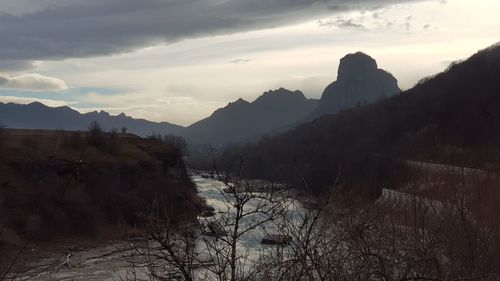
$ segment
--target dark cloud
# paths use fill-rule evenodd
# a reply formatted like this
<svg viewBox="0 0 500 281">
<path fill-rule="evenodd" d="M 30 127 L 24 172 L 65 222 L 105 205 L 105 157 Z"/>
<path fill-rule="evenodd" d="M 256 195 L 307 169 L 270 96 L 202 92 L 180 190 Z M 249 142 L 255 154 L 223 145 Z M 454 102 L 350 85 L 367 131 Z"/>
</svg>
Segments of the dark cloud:
<svg viewBox="0 0 500 281">
<path fill-rule="evenodd" d="M 31 61 L 15 60 L 0 60 L 0 72 L 3 71 L 9 71 L 7 72 L 14 71 L 21 71 L 32 70 L 36 68 L 36 64 Z M 1 46 L 1 41 L 0 44 Z"/>
<path fill-rule="evenodd" d="M 335 11 L 354 9 L 367 9 L 400 2 L 419 1 L 417 0 L 139 0 L 51 0 L 49 5 L 38 10 L 23 14 L 13 15 L 0 12 L 0 60 L 22 60 L 55 59 L 104 55 L 128 52 L 138 48 L 165 43 L 169 43 L 188 38 L 215 35 L 273 27 L 314 18 Z"/>
</svg>

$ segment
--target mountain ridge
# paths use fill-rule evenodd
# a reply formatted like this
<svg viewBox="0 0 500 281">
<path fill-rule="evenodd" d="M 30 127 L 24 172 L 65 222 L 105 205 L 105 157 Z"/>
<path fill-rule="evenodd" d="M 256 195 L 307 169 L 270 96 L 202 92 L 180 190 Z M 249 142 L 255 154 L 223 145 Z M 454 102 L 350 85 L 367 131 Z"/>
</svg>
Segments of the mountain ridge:
<svg viewBox="0 0 500 281">
<path fill-rule="evenodd" d="M 67 106 L 50 108 L 37 101 L 28 105 L 4 104 L 0 103 L 0 123 L 6 126 L 11 127 L 30 129 L 51 129 L 86 130 L 91 121 L 98 121 L 104 129 L 127 127 L 130 132 L 144 137 L 154 133 L 162 135 L 171 134 L 183 136 L 192 144 L 199 145 L 208 144 L 217 146 L 254 141 L 266 134 L 273 134 L 291 129 L 300 124 L 317 118 L 324 114 L 330 114 L 384 97 L 398 91 L 397 81 L 390 73 L 378 68 L 376 60 L 361 52 L 345 55 L 340 61 L 337 80 L 328 85 L 325 89 L 320 100 L 308 98 L 299 90 L 290 91 L 282 87 L 274 90 L 270 90 L 263 93 L 251 102 L 240 98 L 215 111 L 209 116 L 185 127 L 165 122 L 154 122 L 143 119 L 135 119 L 124 114 L 112 115 L 104 111 L 94 111 L 86 113 L 80 113 Z"/>
<path fill-rule="evenodd" d="M 173 134 L 185 137 L 191 142 L 199 144 L 226 144 L 257 139 L 264 134 L 271 133 L 275 130 L 280 130 L 313 110 L 317 104 L 317 100 L 309 99 L 300 91 L 290 91 L 283 88 L 266 91 L 251 102 L 240 98 L 219 109 L 215 110 L 211 115 L 188 126 L 181 126 L 166 122 L 156 122 L 143 119 L 138 119 L 128 116 L 123 112 L 117 115 L 112 115 L 104 110 L 81 113 L 67 106 L 51 107 L 37 101 L 27 104 L 5 103 L 0 102 L 0 124 L 7 127 L 23 129 L 42 129 L 87 130 L 89 124 L 93 121 L 98 121 L 104 130 L 126 127 L 129 132 L 143 137 L 153 134 Z M 251 131 L 247 134 L 243 131 L 248 130 L 248 123 Z M 215 125 L 216 131 L 212 133 Z M 221 137 L 214 135 L 219 133 Z"/>
<path fill-rule="evenodd" d="M 317 100 L 311 99 L 307 99 L 301 91 L 291 91 L 284 88 L 267 91 L 250 103 L 240 98 L 224 107 L 217 110 L 211 115 L 187 127 L 184 135 L 189 141 L 200 144 L 228 144 L 242 142 L 252 141 L 265 134 L 272 133 L 304 117 L 312 111 L 317 106 Z"/>
<path fill-rule="evenodd" d="M 392 97 L 373 103 L 341 111 L 333 115 L 325 115 L 313 121 L 305 123 L 287 132 L 263 139 L 253 145 L 226 150 L 220 158 L 219 168 L 244 161 L 245 165 L 244 177 L 267 179 L 295 184 L 302 186 L 304 181 L 317 194 L 328 190 L 337 174 L 351 185 L 346 189 L 360 191 L 365 194 L 377 194 L 382 186 L 396 186 L 398 179 L 405 171 L 399 160 L 408 159 L 426 162 L 435 162 L 457 166 L 500 171 L 498 163 L 500 152 L 497 145 L 500 141 L 500 67 L 500 44 L 496 44 L 476 53 L 466 60 L 452 65 L 444 72 L 423 79 L 412 88 Z"/>
<path fill-rule="evenodd" d="M 94 111 L 86 113 L 81 113 L 67 106 L 54 107 L 50 107 L 39 102 L 35 102 L 28 104 L 4 103 L 0 102 L 0 123 L 4 126 L 22 129 L 53 129 L 76 130 L 86 130 L 92 121 L 98 121 L 103 128 L 107 130 L 114 128 L 126 127 L 129 132 L 142 136 L 150 135 L 151 133 L 178 134 L 184 127 L 166 122 L 155 122 L 143 119 L 136 119 L 122 113 L 117 115 L 112 115 L 105 111 Z"/>
</svg>

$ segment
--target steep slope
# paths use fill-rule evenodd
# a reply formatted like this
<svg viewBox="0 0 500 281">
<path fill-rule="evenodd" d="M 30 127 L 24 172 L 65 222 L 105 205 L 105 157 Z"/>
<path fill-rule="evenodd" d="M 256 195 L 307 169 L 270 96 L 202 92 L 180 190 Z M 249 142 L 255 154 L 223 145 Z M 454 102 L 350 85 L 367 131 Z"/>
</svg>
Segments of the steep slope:
<svg viewBox="0 0 500 281">
<path fill-rule="evenodd" d="M 123 114 L 113 116 L 104 111 L 82 114 L 66 106 L 60 107 L 49 107 L 37 102 L 26 105 L 10 103 L 6 104 L 0 102 L 0 124 L 10 128 L 31 129 L 54 129 L 77 130 L 87 130 L 89 124 L 93 121 L 98 121 L 103 128 L 107 130 L 114 128 L 126 127 L 129 132 L 142 136 L 150 135 L 152 132 L 164 134 L 179 134 L 183 127 L 164 122 L 158 123 L 140 119 L 134 119 Z"/>
<path fill-rule="evenodd" d="M 267 133 L 271 133 L 297 121 L 305 116 L 309 113 L 316 107 L 317 101 L 308 99 L 299 91 L 291 91 L 281 88 L 277 90 L 266 92 L 254 101 L 250 102 L 240 99 L 234 102 L 230 103 L 225 107 L 217 110 L 211 116 L 189 126 L 184 134 L 188 140 L 194 143 L 223 144 L 242 142 L 253 140 L 262 135 Z"/>
<path fill-rule="evenodd" d="M 400 173 L 399 159 L 415 159 L 484 169 L 497 170 L 500 157 L 500 68 L 500 45 L 495 45 L 474 55 L 466 61 L 452 65 L 443 73 L 423 80 L 413 88 L 399 95 L 371 104 L 343 111 L 335 115 L 325 116 L 286 133 L 262 140 L 256 145 L 226 151 L 220 160 L 226 168 L 240 160 L 240 155 L 245 155 L 245 172 L 248 177 L 270 178 L 298 183 L 304 179 L 309 183 L 309 187 L 317 192 L 321 192 L 330 185 L 341 169 L 341 178 L 351 187 L 361 187 L 369 192 L 374 192 L 384 186 L 390 186 Z"/>
<path fill-rule="evenodd" d="M 313 119 L 323 114 L 334 114 L 341 110 L 353 107 L 357 105 L 373 102 L 377 100 L 400 92 L 396 79 L 390 73 L 378 68 L 375 60 L 369 56 L 358 51 L 357 53 L 349 54 L 342 58 L 339 64 L 337 81 L 335 81 L 326 87 L 319 102 L 318 108 L 311 115 L 309 119 Z"/>
<path fill-rule="evenodd" d="M 119 238 L 129 233 L 125 225 L 141 227 L 146 223 L 147 216 L 155 204 L 162 204 L 162 211 L 167 212 L 173 223 L 184 224 L 194 222 L 201 205 L 196 193 L 196 189 L 186 170 L 181 151 L 175 147 L 158 141 L 140 138 L 134 135 L 126 134 L 63 132 L 59 131 L 6 129 L 0 131 L 0 250 L 0 273 L 10 264 L 16 255 L 8 256 L 11 249 L 14 255 L 22 248 L 42 240 L 46 242 L 56 241 L 63 244 L 84 237 L 91 238 L 97 244 L 100 239 Z"/>
</svg>

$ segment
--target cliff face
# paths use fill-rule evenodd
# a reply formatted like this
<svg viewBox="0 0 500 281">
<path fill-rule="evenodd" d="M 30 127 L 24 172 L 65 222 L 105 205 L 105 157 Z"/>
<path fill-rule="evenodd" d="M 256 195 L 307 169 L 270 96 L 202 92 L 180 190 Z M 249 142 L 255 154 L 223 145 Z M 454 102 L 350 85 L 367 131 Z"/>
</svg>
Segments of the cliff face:
<svg viewBox="0 0 500 281">
<path fill-rule="evenodd" d="M 199 204 L 194 184 L 190 180 L 183 162 L 182 153 L 176 148 L 160 142 L 123 134 L 114 135 L 104 134 L 93 140 L 91 135 L 87 133 L 43 131 L 7 130 L 0 134 L 0 210 L 0 225 L 24 239 L 50 239 L 64 235 L 98 235 L 102 229 L 114 228 L 117 224 L 142 225 L 144 217 L 152 207 L 155 201 L 161 202 L 167 212 L 177 222 L 182 223 L 195 218 Z M 2 243 L 2 238 L 0 234 L 0 248 Z"/>
<path fill-rule="evenodd" d="M 369 56 L 360 52 L 349 54 L 342 58 L 338 70 L 338 76 L 336 81 L 327 86 L 323 93 L 319 103 L 318 109 L 314 113 L 314 117 L 324 114 L 333 114 L 343 109 L 350 108 L 360 104 L 372 102 L 384 97 L 387 97 L 400 92 L 396 79 L 390 73 L 378 68 L 375 60 Z"/>
</svg>

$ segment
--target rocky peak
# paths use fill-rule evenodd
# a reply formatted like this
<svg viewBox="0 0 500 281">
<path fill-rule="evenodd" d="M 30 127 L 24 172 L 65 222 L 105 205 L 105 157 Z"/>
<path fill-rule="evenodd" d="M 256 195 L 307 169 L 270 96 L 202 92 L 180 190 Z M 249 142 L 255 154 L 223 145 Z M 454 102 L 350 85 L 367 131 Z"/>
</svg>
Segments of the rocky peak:
<svg viewBox="0 0 500 281">
<path fill-rule="evenodd" d="M 295 91 L 291 91 L 284 88 L 280 88 L 276 90 L 272 90 L 265 92 L 260 96 L 252 103 L 257 104 L 266 104 L 283 103 L 285 104 L 291 102 L 304 102 L 307 100 L 303 93 L 297 90 Z"/>
<path fill-rule="evenodd" d="M 304 96 L 302 92 L 298 90 L 293 91 L 280 87 L 280 88 L 275 90 L 271 90 L 264 92 L 262 96 L 281 95 L 299 95 Z"/>
<path fill-rule="evenodd" d="M 356 52 L 356 53 L 345 55 L 340 61 L 338 72 L 338 80 L 347 80 L 362 76 L 367 76 L 372 73 L 377 71 L 377 65 L 376 60 L 362 52 Z"/>
<path fill-rule="evenodd" d="M 241 98 L 240 98 L 233 102 L 229 102 L 229 104 L 224 108 L 229 109 L 239 109 L 245 107 L 247 107 L 250 103 L 247 101 Z"/>
<path fill-rule="evenodd" d="M 361 52 L 356 52 L 343 57 L 340 61 L 337 80 L 326 87 L 319 103 L 318 109 L 314 112 L 312 117 L 314 118 L 322 114 L 333 114 L 343 109 L 350 108 L 360 104 L 376 101 L 378 99 L 398 93 L 400 90 L 398 86 L 397 81 L 390 73 L 378 68 L 376 60 Z"/>
<path fill-rule="evenodd" d="M 241 98 L 237 99 L 235 102 L 231 102 L 228 104 L 234 104 L 232 105 L 241 104 L 248 104 L 249 102 Z"/>
</svg>

